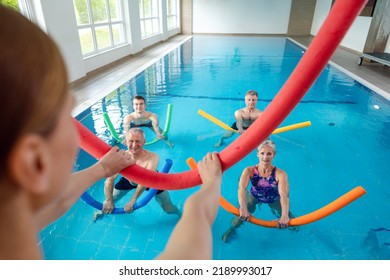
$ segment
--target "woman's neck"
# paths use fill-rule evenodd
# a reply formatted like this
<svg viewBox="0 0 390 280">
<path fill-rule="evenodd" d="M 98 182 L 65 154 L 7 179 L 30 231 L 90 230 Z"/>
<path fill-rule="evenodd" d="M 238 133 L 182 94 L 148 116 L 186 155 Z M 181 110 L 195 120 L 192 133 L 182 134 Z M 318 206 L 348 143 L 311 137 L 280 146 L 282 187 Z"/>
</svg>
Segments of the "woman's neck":
<svg viewBox="0 0 390 280">
<path fill-rule="evenodd" d="M 37 237 L 39 232 L 35 225 L 33 216 L 27 196 L 21 191 L 5 191 L 6 187 L 1 186 L 2 190 L 0 193 L 0 197 L 5 198 L 0 203 L 0 259 L 19 260 L 23 260 L 42 259 L 41 251 L 38 245 L 38 241 Z"/>
<path fill-rule="evenodd" d="M 271 163 L 265 163 L 261 162 L 258 166 L 258 171 L 262 174 L 266 174 L 271 173 L 274 167 Z"/>
</svg>

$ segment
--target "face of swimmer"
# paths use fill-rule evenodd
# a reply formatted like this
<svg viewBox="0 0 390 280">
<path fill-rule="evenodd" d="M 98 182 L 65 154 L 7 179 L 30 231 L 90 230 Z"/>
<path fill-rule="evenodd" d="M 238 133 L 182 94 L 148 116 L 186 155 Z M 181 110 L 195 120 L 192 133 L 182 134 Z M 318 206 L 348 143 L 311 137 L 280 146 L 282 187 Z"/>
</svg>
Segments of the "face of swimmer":
<svg viewBox="0 0 390 280">
<path fill-rule="evenodd" d="M 258 148 L 258 154 L 259 159 L 263 164 L 268 165 L 272 164 L 272 162 L 276 154 L 276 150 L 275 146 L 272 142 L 264 141 Z"/>
<path fill-rule="evenodd" d="M 145 136 L 143 131 L 139 128 L 131 128 L 126 135 L 126 144 L 128 148 L 129 153 L 135 157 L 140 154 L 143 150 L 143 147 L 145 143 Z"/>
<path fill-rule="evenodd" d="M 141 113 L 145 111 L 146 107 L 145 101 L 144 99 L 140 99 L 136 98 L 134 99 L 133 100 L 133 108 L 135 112 L 140 114 Z"/>
<path fill-rule="evenodd" d="M 258 97 L 254 94 L 247 94 L 245 97 L 245 99 L 246 107 L 251 110 L 255 109 L 256 108 L 257 100 L 258 102 Z"/>
</svg>

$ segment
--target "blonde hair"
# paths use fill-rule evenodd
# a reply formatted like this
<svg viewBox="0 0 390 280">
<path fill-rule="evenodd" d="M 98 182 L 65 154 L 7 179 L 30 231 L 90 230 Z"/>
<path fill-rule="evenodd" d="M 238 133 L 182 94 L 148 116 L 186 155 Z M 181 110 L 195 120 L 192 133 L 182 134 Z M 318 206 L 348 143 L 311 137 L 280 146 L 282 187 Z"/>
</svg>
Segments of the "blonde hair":
<svg viewBox="0 0 390 280">
<path fill-rule="evenodd" d="M 1 138 L 0 151 L 0 177 L 6 174 L 8 157 L 18 139 L 26 133 L 37 133 L 44 137 L 48 137 L 57 124 L 59 112 L 63 106 L 68 95 L 68 78 L 65 65 L 57 46 L 52 39 L 37 26 L 17 12 L 0 5 L 0 82 L 2 93 L 0 116 L 0 127 L 6 134 Z"/>
<path fill-rule="evenodd" d="M 276 153 L 276 145 L 272 140 L 268 139 L 267 139 L 261 143 L 258 147 L 258 151 L 265 146 L 267 146 L 271 148 L 274 152 L 275 155 Z"/>
</svg>

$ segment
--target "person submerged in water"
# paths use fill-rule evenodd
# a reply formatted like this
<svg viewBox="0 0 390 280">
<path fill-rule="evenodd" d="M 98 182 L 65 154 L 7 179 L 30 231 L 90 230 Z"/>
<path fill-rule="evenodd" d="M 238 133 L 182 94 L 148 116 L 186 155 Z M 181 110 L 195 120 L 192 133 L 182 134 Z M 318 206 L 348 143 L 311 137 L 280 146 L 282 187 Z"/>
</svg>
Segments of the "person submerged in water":
<svg viewBox="0 0 390 280">
<path fill-rule="evenodd" d="M 276 167 L 272 163 L 276 153 L 276 145 L 272 140 L 267 139 L 258 146 L 258 153 L 259 163 L 254 166 L 246 167 L 243 171 L 239 180 L 238 195 L 240 216 L 233 219 L 231 227 L 222 235 L 222 241 L 227 242 L 231 234 L 245 221 L 249 221 L 250 216 L 255 210 L 257 204 L 267 204 L 271 209 L 274 215 L 278 217 L 278 228 L 288 228 L 290 219 L 294 216 L 290 213 L 289 187 L 287 173 L 281 169 Z M 249 193 L 247 191 L 248 184 L 250 187 Z"/>
<path fill-rule="evenodd" d="M 125 116 L 123 124 L 124 126 L 124 134 L 131 128 L 138 127 L 143 128 L 141 127 L 146 127 L 153 130 L 155 133 L 157 138 L 165 141 L 168 146 L 172 148 L 175 144 L 168 140 L 168 136 L 163 134 L 163 130 L 159 127 L 159 123 L 158 116 L 154 113 L 145 110 L 146 108 L 146 103 L 144 97 L 138 95 L 133 98 L 133 106 L 134 112 L 130 113 L 129 115 Z"/>
<path fill-rule="evenodd" d="M 137 164 L 142 165 L 130 152 L 113 147 L 94 164 L 80 171 L 72 172 L 79 149 L 79 136 L 74 121 L 71 116 L 74 105 L 74 98 L 70 91 L 65 63 L 55 42 L 40 28 L 18 12 L 0 4 L 0 83 L 4 92 L 9 93 L 2 96 L 2 110 L 0 110 L 0 126 L 7 132 L 2 139 L 0 150 L 0 260 L 31 260 L 44 258 L 38 234 L 42 229 L 65 214 L 69 209 L 89 187 L 104 178 L 110 177 L 131 165 Z M 165 259 L 212 259 L 213 248 L 212 227 L 219 208 L 219 200 L 221 193 L 222 169 L 217 153 L 208 153 L 198 164 L 198 170 L 202 183 L 202 187 L 186 199 L 183 212 L 164 249 L 156 258 L 160 260 Z M 138 135 L 134 140 L 133 151 L 140 150 Z"/>
<path fill-rule="evenodd" d="M 261 114 L 263 112 L 255 107 L 258 101 L 258 93 L 253 90 L 248 90 L 245 95 L 245 99 L 246 107 L 236 110 L 234 114 L 235 122 L 230 127 L 238 131 L 238 133 L 241 134 L 253 124 Z M 233 134 L 233 132 L 229 131 L 223 135 L 215 145 L 215 147 L 219 147 L 223 144 L 225 139 L 230 138 Z"/>
<path fill-rule="evenodd" d="M 130 213 L 134 211 L 133 207 L 136 201 L 145 190 L 148 191 L 149 189 L 139 184 L 130 181 L 123 177 L 114 185 L 114 181 L 119 174 L 115 174 L 105 180 L 104 192 L 106 199 L 103 204 L 102 212 L 106 214 L 111 214 L 114 208 L 115 208 L 114 201 L 126 194 L 130 190 L 135 189 L 134 193 L 124 207 L 125 212 Z M 139 128 L 132 128 L 127 131 L 125 141 L 128 148 L 127 154 L 128 153 L 131 159 L 133 159 L 137 165 L 147 169 L 155 171 L 157 168 L 159 160 L 159 156 L 152 152 L 144 149 L 145 139 L 145 135 L 143 130 Z M 164 211 L 169 214 L 175 214 L 179 216 L 182 215 L 180 211 L 171 201 L 168 191 L 159 190 L 154 197 Z"/>
</svg>

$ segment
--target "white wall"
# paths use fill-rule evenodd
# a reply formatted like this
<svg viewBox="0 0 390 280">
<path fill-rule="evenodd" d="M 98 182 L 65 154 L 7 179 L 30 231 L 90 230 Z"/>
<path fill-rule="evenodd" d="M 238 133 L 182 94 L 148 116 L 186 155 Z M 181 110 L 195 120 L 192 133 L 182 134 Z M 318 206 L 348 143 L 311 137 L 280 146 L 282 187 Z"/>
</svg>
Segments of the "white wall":
<svg viewBox="0 0 390 280">
<path fill-rule="evenodd" d="M 53 38 L 59 46 L 67 65 L 71 82 L 84 77 L 89 72 L 127 56 L 141 51 L 145 48 L 180 33 L 180 28 L 169 31 L 163 27 L 163 33 L 141 40 L 138 10 L 138 0 L 129 0 L 125 1 L 126 20 L 128 25 L 132 26 L 132 30 L 127 30 L 127 34 L 130 44 L 85 59 L 82 57 L 73 5 L 73 1 L 36 0 L 32 1 L 38 22 Z M 193 0 L 193 33 L 247 34 L 287 34 L 291 5 L 291 0 Z M 340 45 L 358 51 L 362 53 L 371 21 L 371 17 L 358 17 Z M 311 35 L 316 35 L 319 29 L 329 12 L 332 0 L 317 0 L 311 31 Z M 166 12 L 165 1 L 160 1 L 164 5 L 161 14 Z M 388 43 L 385 51 L 390 52 L 390 44 Z M 166 20 L 161 23 L 166 25 Z"/>
<path fill-rule="evenodd" d="M 372 17 L 357 17 L 349 30 L 343 39 L 341 43 L 342 46 L 355 50 L 359 52 L 363 52 L 368 33 L 372 19 Z"/>
<path fill-rule="evenodd" d="M 291 0 L 211 0 L 193 0 L 193 33 L 211 33 L 234 34 L 287 34 L 291 5 Z"/>
<path fill-rule="evenodd" d="M 75 15 L 73 7 L 73 1 L 62 1 L 42 0 L 40 1 L 33 1 L 33 7 L 36 14 L 35 18 L 40 26 L 55 40 L 61 51 L 68 69 L 68 73 L 70 81 L 73 81 L 85 75 L 84 64 L 78 35 Z"/>
<path fill-rule="evenodd" d="M 127 26 L 131 26 L 133 30 L 127 30 L 127 35 L 130 43 L 106 52 L 83 59 L 78 35 L 77 24 L 73 5 L 73 1 L 36 0 L 32 1 L 36 21 L 57 43 L 64 57 L 68 70 L 70 82 L 83 78 L 86 74 L 103 66 L 116 61 L 127 56 L 141 51 L 145 48 L 180 33 L 180 28 L 168 31 L 167 28 L 162 28 L 163 34 L 156 35 L 143 40 L 141 38 L 138 10 L 138 0 L 129 0 L 125 1 L 125 9 Z M 161 13 L 166 13 L 166 1 L 161 1 L 162 9 Z"/>
<path fill-rule="evenodd" d="M 317 0 L 312 24 L 311 33 L 312 35 L 316 35 L 318 32 L 322 24 L 329 12 L 331 7 L 331 0 Z"/>
<path fill-rule="evenodd" d="M 359 52 L 363 52 L 364 47 L 368 33 L 372 18 L 370 17 L 362 17 L 358 16 L 355 20 L 340 44 L 340 45 L 351 49 Z M 311 33 L 314 37 L 318 32 L 321 26 L 329 12 L 331 7 L 332 0 L 317 0 L 313 21 Z"/>
</svg>

